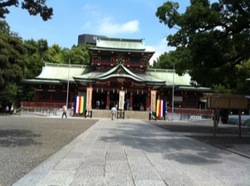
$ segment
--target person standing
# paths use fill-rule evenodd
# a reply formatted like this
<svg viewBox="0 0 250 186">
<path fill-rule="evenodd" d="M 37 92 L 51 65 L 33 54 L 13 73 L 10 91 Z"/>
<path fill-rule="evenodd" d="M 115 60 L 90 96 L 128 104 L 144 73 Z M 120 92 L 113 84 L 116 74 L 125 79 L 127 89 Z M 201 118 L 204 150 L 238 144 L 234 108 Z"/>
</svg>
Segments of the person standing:
<svg viewBox="0 0 250 186">
<path fill-rule="evenodd" d="M 127 98 L 125 103 L 126 105 L 126 110 L 129 110 L 130 104 L 130 100 L 128 99 Z"/>
<path fill-rule="evenodd" d="M 9 113 L 9 106 L 7 104 L 5 110 L 6 114 Z"/>
<path fill-rule="evenodd" d="M 67 108 L 65 104 L 63 107 L 62 119 L 63 117 L 64 119 L 64 115 L 67 120 Z"/>
<path fill-rule="evenodd" d="M 111 109 L 111 115 L 113 121 L 114 119 L 115 115 L 117 111 L 116 107 L 114 105 Z"/>
</svg>

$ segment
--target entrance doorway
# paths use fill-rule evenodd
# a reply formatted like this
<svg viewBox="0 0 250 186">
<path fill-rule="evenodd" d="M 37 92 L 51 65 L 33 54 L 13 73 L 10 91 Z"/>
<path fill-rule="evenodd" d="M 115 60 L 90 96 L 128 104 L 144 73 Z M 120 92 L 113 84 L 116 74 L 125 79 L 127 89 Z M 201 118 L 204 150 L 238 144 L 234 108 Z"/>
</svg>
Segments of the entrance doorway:
<svg viewBox="0 0 250 186">
<path fill-rule="evenodd" d="M 146 94 L 136 94 L 138 95 L 133 95 L 133 110 L 137 110 L 144 111 L 146 110 Z"/>
<path fill-rule="evenodd" d="M 93 108 L 98 109 L 106 109 L 106 99 L 107 93 L 102 92 L 104 93 L 98 92 L 93 92 L 93 97 L 92 102 Z"/>
<path fill-rule="evenodd" d="M 110 92 L 110 106 L 109 104 L 110 110 L 113 106 L 118 105 L 119 97 L 119 93 L 115 92 Z"/>
</svg>

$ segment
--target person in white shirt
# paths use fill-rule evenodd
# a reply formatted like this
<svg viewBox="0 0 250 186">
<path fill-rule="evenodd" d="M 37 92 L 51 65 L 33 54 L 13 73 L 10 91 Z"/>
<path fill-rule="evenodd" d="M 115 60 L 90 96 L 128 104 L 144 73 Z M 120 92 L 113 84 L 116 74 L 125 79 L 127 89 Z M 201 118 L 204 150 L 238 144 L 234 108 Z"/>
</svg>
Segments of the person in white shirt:
<svg viewBox="0 0 250 186">
<path fill-rule="evenodd" d="M 63 107 L 62 119 L 63 117 L 64 119 L 64 115 L 67 120 L 67 108 L 65 104 Z"/>
<path fill-rule="evenodd" d="M 111 109 L 111 112 L 112 120 L 114 120 L 115 115 L 117 111 L 116 107 L 114 105 Z"/>
</svg>

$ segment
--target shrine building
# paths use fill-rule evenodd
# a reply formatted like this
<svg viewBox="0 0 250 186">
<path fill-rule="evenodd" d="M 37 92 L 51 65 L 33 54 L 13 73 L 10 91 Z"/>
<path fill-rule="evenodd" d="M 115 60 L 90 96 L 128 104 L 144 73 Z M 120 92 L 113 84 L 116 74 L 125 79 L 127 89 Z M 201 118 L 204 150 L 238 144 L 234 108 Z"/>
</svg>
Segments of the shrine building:
<svg viewBox="0 0 250 186">
<path fill-rule="evenodd" d="M 154 100 L 152 96 L 158 99 L 166 100 L 167 106 L 171 106 L 174 102 L 174 107 L 185 108 L 192 108 L 199 109 L 206 108 L 205 100 L 202 99 L 203 93 L 211 92 L 211 89 L 206 87 L 195 87 L 191 85 L 191 78 L 189 74 L 179 75 L 175 73 L 173 69 L 159 69 L 149 68 L 149 62 L 155 51 L 147 51 L 145 47 L 142 39 L 126 39 L 102 37 L 95 37 L 96 44 L 89 50 L 90 61 L 89 65 L 62 64 L 50 63 L 45 63 L 41 73 L 34 79 L 27 79 L 23 82 L 31 84 L 35 89 L 35 100 L 36 104 L 48 103 L 62 105 L 67 100 L 69 107 L 74 104 L 74 98 L 77 96 L 86 96 L 87 109 L 110 109 L 113 105 L 117 104 L 125 109 L 139 111 L 151 111 Z M 124 97 L 121 99 L 121 91 Z"/>
</svg>

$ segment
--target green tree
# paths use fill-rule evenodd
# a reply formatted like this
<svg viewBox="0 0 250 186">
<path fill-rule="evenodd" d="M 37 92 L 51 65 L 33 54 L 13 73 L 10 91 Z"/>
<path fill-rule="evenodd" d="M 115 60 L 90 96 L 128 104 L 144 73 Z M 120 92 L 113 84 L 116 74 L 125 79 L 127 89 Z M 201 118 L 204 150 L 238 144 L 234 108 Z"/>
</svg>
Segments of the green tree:
<svg viewBox="0 0 250 186">
<path fill-rule="evenodd" d="M 55 44 L 48 48 L 49 49 L 45 52 L 47 53 L 44 53 L 44 60 L 45 62 L 60 63 L 64 63 L 63 53 L 63 49 L 57 44 Z"/>
<path fill-rule="evenodd" d="M 177 67 L 179 72 L 188 70 L 193 80 L 197 81 L 200 85 L 214 87 L 219 86 L 236 93 L 242 93 L 242 88 L 245 84 L 245 80 L 249 75 L 249 66 L 244 64 L 250 59 L 250 46 L 249 42 L 250 38 L 250 0 L 220 0 L 211 4 L 210 4 L 208 0 L 191 0 L 189 5 L 184 13 L 178 12 L 179 4 L 174 2 L 165 2 L 162 6 L 157 9 L 156 16 L 159 18 L 160 22 L 165 24 L 171 29 L 177 29 L 177 32 L 168 36 L 167 39 L 170 46 L 176 47 L 175 54 L 170 54 L 176 57 Z"/>
<path fill-rule="evenodd" d="M 63 60 L 67 61 L 67 59 L 70 59 L 73 64 L 85 64 L 85 65 L 89 64 L 89 60 L 88 47 L 90 47 L 86 45 L 82 45 L 76 46 L 74 45 L 68 52 L 68 56 L 65 56 L 67 57 Z"/>
<path fill-rule="evenodd" d="M 29 14 L 34 16 L 38 14 L 40 14 L 40 15 L 44 21 L 45 21 L 52 18 L 53 12 L 53 8 L 47 6 L 46 4 L 46 0 L 23 0 L 21 3 L 21 7 L 22 9 L 26 9 L 29 13 Z M 9 8 L 12 6 L 18 7 L 19 5 L 19 1 L 17 0 L 1 0 L 0 3 L 0 18 L 5 18 L 5 15 L 9 13 Z"/>
<path fill-rule="evenodd" d="M 3 102 L 10 102 L 14 100 L 15 100 L 17 93 L 18 95 L 19 88 L 19 84 L 24 76 L 25 63 L 26 63 L 25 53 L 26 51 L 23 45 L 23 43 L 20 37 L 17 37 L 17 34 L 11 34 L 9 30 L 9 27 L 7 23 L 3 21 L 0 25 L 1 25 L 0 30 L 0 85 L 0 101 Z"/>
<path fill-rule="evenodd" d="M 41 39 L 37 41 L 36 41 L 32 39 L 24 41 L 24 46 L 26 50 L 26 58 L 28 59 L 25 66 L 25 72 L 24 77 L 27 79 L 31 78 L 35 78 L 38 74 L 39 75 L 44 64 L 44 56 L 46 52 L 47 52 L 49 47 L 48 46 L 47 40 Z"/>
</svg>

